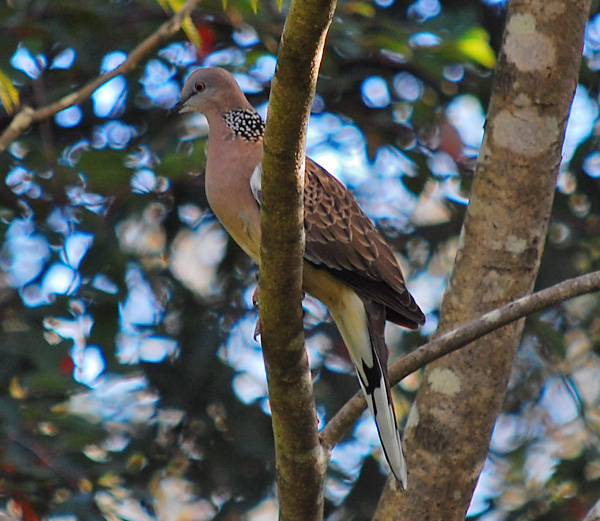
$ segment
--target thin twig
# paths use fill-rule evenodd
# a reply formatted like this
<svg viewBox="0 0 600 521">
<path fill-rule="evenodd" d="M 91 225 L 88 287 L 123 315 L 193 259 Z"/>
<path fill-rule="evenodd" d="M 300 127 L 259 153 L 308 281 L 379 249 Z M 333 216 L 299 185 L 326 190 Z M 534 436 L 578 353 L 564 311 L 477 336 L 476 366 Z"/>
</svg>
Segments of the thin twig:
<svg viewBox="0 0 600 521">
<path fill-rule="evenodd" d="M 392 363 L 389 369 L 390 381 L 393 386 L 408 375 L 434 361 L 507 324 L 574 297 L 600 290 L 600 270 L 576 278 L 570 279 L 538 292 L 524 297 L 483 315 L 467 324 L 442 335 Z M 321 441 L 325 448 L 330 448 L 340 441 L 344 434 L 356 421 L 366 406 L 362 393 L 356 393 L 329 422 L 321 432 Z"/>
<path fill-rule="evenodd" d="M 200 0 L 187 0 L 183 7 L 167 21 L 161 25 L 158 29 L 131 51 L 125 61 L 112 71 L 100 75 L 80 89 L 65 96 L 50 104 L 35 110 L 25 105 L 15 116 L 9 125 L 0 136 L 0 153 L 4 151 L 7 147 L 34 123 L 44 120 L 69 107 L 80 103 L 88 99 L 96 89 L 116 76 L 127 73 L 134 69 L 142 59 L 152 51 L 158 44 L 174 35 L 181 27 L 182 22 L 185 17 L 189 16 Z"/>
<path fill-rule="evenodd" d="M 600 521 L 600 500 L 598 500 L 591 508 L 586 516 L 583 521 Z"/>
</svg>

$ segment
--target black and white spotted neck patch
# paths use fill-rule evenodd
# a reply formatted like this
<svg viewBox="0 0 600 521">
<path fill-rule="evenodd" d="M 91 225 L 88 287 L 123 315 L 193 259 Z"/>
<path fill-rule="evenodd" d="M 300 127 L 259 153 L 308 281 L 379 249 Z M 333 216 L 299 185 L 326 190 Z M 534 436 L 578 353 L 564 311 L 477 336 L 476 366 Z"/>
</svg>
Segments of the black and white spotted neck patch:
<svg viewBox="0 0 600 521">
<path fill-rule="evenodd" d="M 224 114 L 224 119 L 227 126 L 233 131 L 235 135 L 240 137 L 245 140 L 251 142 L 257 142 L 264 136 L 265 123 L 259 114 L 255 111 L 251 109 L 235 109 L 229 111 Z"/>
</svg>

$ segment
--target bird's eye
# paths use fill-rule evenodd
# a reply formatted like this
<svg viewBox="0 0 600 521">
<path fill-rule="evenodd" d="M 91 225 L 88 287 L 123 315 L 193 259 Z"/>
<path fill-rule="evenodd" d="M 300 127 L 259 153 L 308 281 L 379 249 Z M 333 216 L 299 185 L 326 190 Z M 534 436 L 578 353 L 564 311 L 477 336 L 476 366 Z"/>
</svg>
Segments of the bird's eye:
<svg viewBox="0 0 600 521">
<path fill-rule="evenodd" d="M 202 82 L 197 82 L 196 84 L 195 82 L 194 88 L 195 92 L 199 93 L 205 90 L 206 87 L 204 83 Z"/>
</svg>

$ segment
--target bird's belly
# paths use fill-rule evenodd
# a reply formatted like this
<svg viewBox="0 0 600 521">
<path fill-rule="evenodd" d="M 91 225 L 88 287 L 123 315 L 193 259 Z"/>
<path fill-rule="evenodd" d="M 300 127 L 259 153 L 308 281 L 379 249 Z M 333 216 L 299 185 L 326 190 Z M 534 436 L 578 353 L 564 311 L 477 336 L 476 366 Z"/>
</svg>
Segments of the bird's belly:
<svg viewBox="0 0 600 521">
<path fill-rule="evenodd" d="M 225 186 L 215 185 L 207 181 L 206 194 L 211 209 L 229 234 L 234 240 L 255 262 L 259 263 L 260 237 L 260 210 L 249 189 L 249 185 L 244 183 L 241 187 L 234 185 Z"/>
<path fill-rule="evenodd" d="M 333 313 L 339 306 L 348 291 L 353 291 L 341 281 L 337 279 L 325 270 L 316 268 L 311 264 L 305 261 L 303 267 L 303 287 L 309 294 L 319 300 Z"/>
<path fill-rule="evenodd" d="M 346 345 L 354 363 L 360 372 L 364 362 L 369 367 L 373 367 L 374 362 L 369 335 L 365 308 L 363 303 L 354 290 L 325 270 L 316 268 L 305 261 L 303 269 L 303 286 L 306 291 L 326 305 Z"/>
<path fill-rule="evenodd" d="M 220 219 L 225 228 L 235 241 L 243 250 L 250 257 L 258 264 L 259 262 L 260 238 L 260 221 L 257 223 L 255 219 L 242 209 L 233 218 L 227 219 Z"/>
</svg>

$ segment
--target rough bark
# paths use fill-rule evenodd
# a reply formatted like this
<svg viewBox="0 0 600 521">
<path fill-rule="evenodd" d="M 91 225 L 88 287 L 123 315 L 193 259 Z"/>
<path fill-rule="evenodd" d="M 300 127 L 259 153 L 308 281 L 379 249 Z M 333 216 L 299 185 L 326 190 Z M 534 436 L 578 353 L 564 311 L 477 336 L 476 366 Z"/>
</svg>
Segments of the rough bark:
<svg viewBox="0 0 600 521">
<path fill-rule="evenodd" d="M 511 1 L 488 113 L 487 124 L 455 266 L 443 303 L 439 333 L 463 324 L 483 312 L 492 310 L 531 292 L 535 281 L 545 240 L 554 193 L 566 123 L 579 71 L 584 30 L 590 7 L 590 0 L 553 1 L 543 0 Z M 524 320 L 499 329 L 472 344 L 429 365 L 407 422 L 405 444 L 409 470 L 409 488 L 405 494 L 386 486 L 375 516 L 376 520 L 463 520 L 479 475 L 485 461 L 495 420 L 502 407 L 511 365 L 520 340 Z"/>
<path fill-rule="evenodd" d="M 303 175 L 305 151 L 305 134 L 315 89 L 325 38 L 335 7 L 335 0 L 293 0 L 282 35 L 277 67 L 271 92 L 265 137 L 262 182 L 260 294 L 259 302 L 263 352 L 268 377 L 277 464 L 277 484 L 280 507 L 280 519 L 306 521 L 323 519 L 323 485 L 328 459 L 319 441 L 311 377 L 304 342 L 302 314 L 302 262 L 304 251 L 303 222 Z"/>
</svg>

